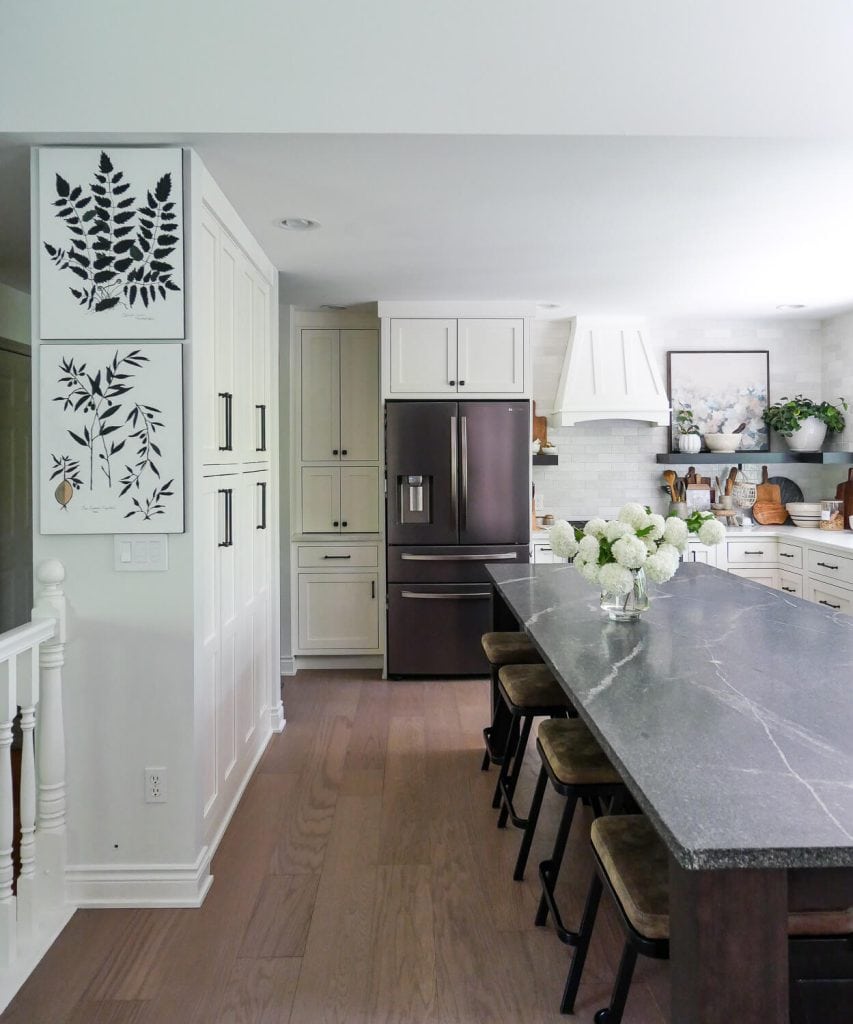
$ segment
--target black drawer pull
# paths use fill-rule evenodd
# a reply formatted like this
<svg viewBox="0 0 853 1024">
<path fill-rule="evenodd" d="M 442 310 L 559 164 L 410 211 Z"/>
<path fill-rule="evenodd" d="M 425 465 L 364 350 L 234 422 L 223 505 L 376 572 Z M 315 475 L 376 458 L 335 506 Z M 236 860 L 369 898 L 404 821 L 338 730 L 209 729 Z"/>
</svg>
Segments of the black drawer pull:
<svg viewBox="0 0 853 1024">
<path fill-rule="evenodd" d="M 763 555 L 765 551 L 761 550 L 753 551 L 747 551 L 743 551 L 745 555 Z"/>
<path fill-rule="evenodd" d="M 839 569 L 839 565 L 833 565 L 828 563 L 820 562 L 815 563 L 819 566 L 827 568 L 833 570 L 837 571 Z"/>
<path fill-rule="evenodd" d="M 794 594 L 796 593 L 796 590 L 783 585 L 781 589 L 786 592 Z"/>
<path fill-rule="evenodd" d="M 327 554 L 322 557 L 326 560 L 344 560 L 351 559 L 352 555 L 351 554 L 341 555 L 329 555 Z"/>
<path fill-rule="evenodd" d="M 793 554 L 784 552 L 780 552 L 780 556 L 783 557 L 792 558 L 796 557 Z"/>
<path fill-rule="evenodd" d="M 841 605 L 832 603 L 826 600 L 820 598 L 819 603 L 821 604 L 837 610 L 841 609 Z"/>
</svg>

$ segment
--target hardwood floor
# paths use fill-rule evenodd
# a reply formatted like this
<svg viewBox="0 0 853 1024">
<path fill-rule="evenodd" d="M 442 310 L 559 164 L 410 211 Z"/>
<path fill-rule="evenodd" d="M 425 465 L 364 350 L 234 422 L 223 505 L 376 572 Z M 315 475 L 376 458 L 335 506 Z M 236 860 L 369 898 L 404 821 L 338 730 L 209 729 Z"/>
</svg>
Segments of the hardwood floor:
<svg viewBox="0 0 853 1024">
<path fill-rule="evenodd" d="M 573 1019 L 560 1016 L 558 1006 L 570 953 L 549 930 L 532 925 L 538 894 L 535 866 L 551 847 L 560 799 L 548 792 L 525 883 L 510 880 L 520 832 L 496 829 L 490 801 L 496 773 L 479 771 L 488 701 L 486 681 L 384 682 L 371 673 L 314 673 L 286 680 L 287 729 L 270 744 L 213 861 L 214 885 L 200 910 L 79 911 L 1 1018 L 0 1024 L 474 1024 L 587 1021 L 607 1000 L 621 949 L 621 934 L 604 900 Z M 640 960 L 624 1024 L 664 1024 L 668 1019 L 668 964 Z M 576 822 L 559 889 L 568 921 L 579 920 L 590 872 L 586 816 Z M 531 750 L 522 782 L 524 807 L 534 780 L 536 755 Z"/>
</svg>

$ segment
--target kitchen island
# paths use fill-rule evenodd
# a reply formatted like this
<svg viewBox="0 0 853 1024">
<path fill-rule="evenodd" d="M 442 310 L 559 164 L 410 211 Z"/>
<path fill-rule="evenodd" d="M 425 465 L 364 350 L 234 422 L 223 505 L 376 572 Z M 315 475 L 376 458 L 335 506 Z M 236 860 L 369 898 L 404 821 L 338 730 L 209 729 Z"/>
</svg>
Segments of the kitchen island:
<svg viewBox="0 0 853 1024">
<path fill-rule="evenodd" d="M 853 619 L 701 564 L 689 564 L 663 587 L 651 587 L 652 607 L 637 623 L 611 623 L 599 608 L 597 592 L 569 565 L 492 566 L 495 624 L 504 628 L 510 615 L 526 630 L 670 851 L 671 952 L 673 963 L 672 1021 L 676 1024 L 780 1024 L 788 1020 L 787 907 L 853 906 Z M 836 985 L 833 999 L 848 998 Z"/>
</svg>

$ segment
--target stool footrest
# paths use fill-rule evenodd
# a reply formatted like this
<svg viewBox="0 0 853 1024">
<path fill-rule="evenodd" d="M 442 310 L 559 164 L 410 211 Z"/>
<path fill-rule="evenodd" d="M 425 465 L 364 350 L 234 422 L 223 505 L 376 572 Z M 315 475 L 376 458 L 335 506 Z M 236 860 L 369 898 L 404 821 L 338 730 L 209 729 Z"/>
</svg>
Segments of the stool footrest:
<svg viewBox="0 0 853 1024">
<path fill-rule="evenodd" d="M 528 819 L 519 816 L 514 807 L 512 796 L 506 779 L 499 779 L 499 785 L 503 807 L 507 813 L 513 826 L 519 829 L 525 829 L 528 824 Z"/>
<path fill-rule="evenodd" d="M 542 888 L 542 895 L 548 911 L 552 916 L 557 937 L 566 945 L 574 946 L 578 944 L 579 933 L 565 927 L 558 906 L 555 900 L 553 891 L 555 883 L 554 863 L 550 860 L 546 860 L 539 863 L 539 876 Z M 536 924 L 541 925 L 545 923 L 545 917 L 540 921 L 537 914 Z"/>
</svg>

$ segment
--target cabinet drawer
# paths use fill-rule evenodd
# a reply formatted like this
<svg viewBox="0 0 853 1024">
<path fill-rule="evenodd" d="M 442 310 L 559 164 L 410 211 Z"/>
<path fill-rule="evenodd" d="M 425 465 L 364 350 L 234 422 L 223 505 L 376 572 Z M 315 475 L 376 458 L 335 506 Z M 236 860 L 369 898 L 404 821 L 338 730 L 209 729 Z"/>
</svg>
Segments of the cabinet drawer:
<svg viewBox="0 0 853 1024">
<path fill-rule="evenodd" d="M 781 569 L 790 568 L 801 569 L 803 566 L 803 552 L 800 546 L 780 541 L 778 547 L 779 564 Z"/>
<path fill-rule="evenodd" d="M 824 577 L 837 579 L 847 584 L 853 585 L 853 559 L 833 553 L 809 548 L 808 553 L 808 568 L 810 573 Z"/>
<path fill-rule="evenodd" d="M 374 545 L 359 546 L 355 545 L 313 545 L 298 547 L 297 564 L 299 568 L 329 568 L 374 567 L 378 566 L 378 547 Z"/>
<path fill-rule="evenodd" d="M 757 538 L 753 540 L 746 540 L 728 541 L 727 546 L 727 555 L 729 564 L 746 564 L 759 565 L 765 563 L 776 563 L 778 556 L 778 545 L 775 538 Z"/>
<path fill-rule="evenodd" d="M 803 578 L 801 574 L 781 569 L 779 573 L 779 589 L 783 592 L 792 596 L 803 597 Z"/>
<path fill-rule="evenodd" d="M 780 575 L 778 570 L 774 568 L 766 569 L 758 568 L 740 569 L 736 568 L 728 570 L 734 575 L 777 589 L 779 588 L 779 581 Z"/>
<path fill-rule="evenodd" d="M 848 615 L 853 614 L 853 591 L 846 590 L 828 583 L 824 583 L 814 580 L 808 580 L 808 598 L 814 602 L 833 611 L 839 611 Z"/>
</svg>

